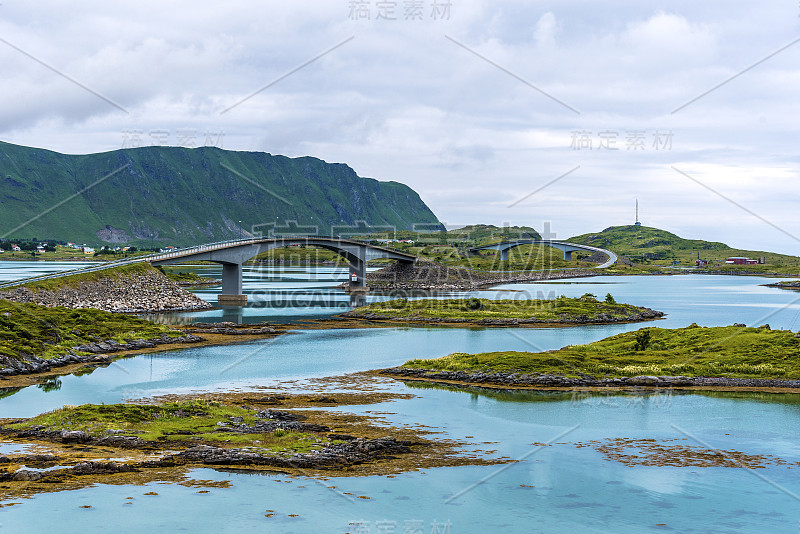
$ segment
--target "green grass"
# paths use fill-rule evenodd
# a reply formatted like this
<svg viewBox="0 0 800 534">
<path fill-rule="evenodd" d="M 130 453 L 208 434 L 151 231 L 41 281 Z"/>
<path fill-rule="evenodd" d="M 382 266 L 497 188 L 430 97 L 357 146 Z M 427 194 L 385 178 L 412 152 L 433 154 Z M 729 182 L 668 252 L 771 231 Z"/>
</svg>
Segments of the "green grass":
<svg viewBox="0 0 800 534">
<path fill-rule="evenodd" d="M 761 251 L 742 250 L 733 248 L 724 243 L 685 239 L 664 230 L 643 226 L 628 225 L 610 227 L 600 232 L 571 237 L 566 241 L 604 248 L 631 259 L 636 263 L 651 263 L 669 266 L 675 260 L 679 261 L 681 266 L 694 266 L 697 258 L 709 260 L 709 270 L 737 273 L 762 272 L 776 272 L 784 274 L 800 274 L 800 257 Z M 767 265 L 738 266 L 725 265 L 724 260 L 734 256 L 743 256 L 755 259 L 764 257 Z"/>
<path fill-rule="evenodd" d="M 589 318 L 597 318 L 601 313 L 622 319 L 645 309 L 628 304 L 600 302 L 593 298 L 586 297 L 572 298 L 561 297 L 551 300 L 542 299 L 520 300 L 461 299 L 423 299 L 415 300 L 399 299 L 371 304 L 354 309 L 351 313 L 356 315 L 371 314 L 371 313 L 403 319 L 412 317 L 452 319 L 465 319 L 478 321 L 482 319 L 527 319 L 534 318 L 544 321 L 552 321 L 578 318 L 584 315 Z"/>
<path fill-rule="evenodd" d="M 159 266 L 154 267 L 169 279 L 180 285 L 183 284 L 189 285 L 196 284 L 216 284 L 221 283 L 220 280 L 204 277 L 192 272 L 180 271 L 178 267 L 168 267 L 166 268 Z"/>
<path fill-rule="evenodd" d="M 42 261 L 107 261 L 109 257 L 98 257 L 92 254 L 85 254 L 79 249 L 74 249 L 58 245 L 55 252 L 35 253 L 35 257 L 30 251 L 24 251 L 14 252 L 7 248 L 0 255 L 0 260 L 8 261 L 9 260 L 16 260 L 29 261 L 33 258 Z M 115 256 L 110 259 L 118 259 L 124 256 Z M 125 257 L 129 257 L 126 253 Z"/>
<path fill-rule="evenodd" d="M 128 404 L 67 406 L 7 427 L 16 430 L 36 429 L 49 432 L 67 430 L 85 432 L 94 437 L 108 436 L 112 430 L 115 435 L 135 436 L 147 441 L 187 443 L 195 446 L 199 442 L 217 445 L 250 446 L 258 449 L 274 451 L 291 450 L 295 452 L 307 452 L 319 447 L 319 440 L 310 433 L 277 430 L 271 433 L 249 434 L 226 432 L 216 424 L 221 421 L 227 421 L 229 417 L 243 417 L 243 422 L 251 426 L 257 421 L 255 410 L 224 405 L 216 401 L 195 400 L 182 402 L 173 402 L 156 405 L 144 405 Z"/>
<path fill-rule="evenodd" d="M 800 379 L 800 338 L 795 338 L 793 332 L 739 327 L 719 327 L 709 328 L 692 326 L 680 329 L 645 328 L 635 332 L 624 333 L 585 345 L 569 346 L 559 350 L 538 353 L 509 351 L 472 354 L 456 353 L 441 358 L 427 360 L 417 359 L 406 362 L 405 367 L 421 369 L 486 372 L 513 372 L 537 374 L 561 374 L 567 376 L 577 376 L 582 373 L 598 377 L 626 377 L 644 375 L 795 379 Z"/>
<path fill-rule="evenodd" d="M 301 246 L 297 247 L 286 247 L 276 248 L 260 254 L 252 259 L 255 261 L 268 261 L 281 260 L 286 263 L 293 264 L 310 264 L 326 262 L 332 262 L 347 265 L 347 260 L 336 252 L 322 248 L 306 246 Z"/>
<path fill-rule="evenodd" d="M 60 307 L 50 308 L 33 304 L 14 303 L 0 298 L 0 355 L 20 358 L 24 353 L 46 359 L 66 354 L 69 348 L 93 342 L 112 339 L 121 343 L 131 339 L 154 339 L 166 334 L 172 337 L 181 336 L 180 332 L 171 329 L 167 326 L 155 324 L 133 316 L 117 314 L 88 308 L 76 310 Z"/>
</svg>

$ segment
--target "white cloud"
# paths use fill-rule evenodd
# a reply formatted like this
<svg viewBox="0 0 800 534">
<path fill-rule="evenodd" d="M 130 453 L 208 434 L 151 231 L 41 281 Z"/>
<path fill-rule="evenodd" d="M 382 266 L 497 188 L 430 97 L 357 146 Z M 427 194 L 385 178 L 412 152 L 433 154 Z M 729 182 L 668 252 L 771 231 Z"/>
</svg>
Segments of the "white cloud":
<svg viewBox="0 0 800 534">
<path fill-rule="evenodd" d="M 168 130 L 170 143 L 177 144 L 179 130 L 224 132 L 224 148 L 320 157 L 352 165 L 361 175 L 404 182 L 416 189 L 442 219 L 454 223 L 495 222 L 540 226 L 546 220 L 564 237 L 630 221 L 634 197 L 641 199 L 647 219 L 675 230 L 755 249 L 766 242 L 781 250 L 800 253 L 799 243 L 669 169 L 673 164 L 796 235 L 792 190 L 798 176 L 796 151 L 800 46 L 789 48 L 672 115 L 673 110 L 795 39 L 798 6 L 717 0 L 700 4 L 686 0 L 650 3 L 622 0 L 593 4 L 573 0 L 526 2 L 452 1 L 450 20 L 431 20 L 427 7 L 422 21 L 405 20 L 399 3 L 397 20 L 350 20 L 346 0 L 268 3 L 257 9 L 244 0 L 216 3 L 142 1 L 124 4 L 43 0 L 35 3 L 5 2 L 0 7 L 0 37 L 126 108 L 129 115 L 0 42 L 0 140 L 76 153 L 119 149 L 127 130 L 139 130 L 146 142 L 151 131 Z M 222 115 L 223 110 L 352 35 L 356 38 Z M 582 168 L 513 209 L 508 204 L 578 165 Z M 589 131 L 595 140 L 594 151 L 571 149 L 572 131 Z M 626 135 L 638 129 L 647 135 L 646 150 L 626 150 Z M 617 132 L 618 151 L 597 150 L 598 132 Z M 672 149 L 655 151 L 651 141 L 655 131 L 672 131 Z M 503 68 L 582 112 L 575 113 L 503 70 Z M 495 66 L 448 40 L 447 35 L 489 59 Z"/>
<path fill-rule="evenodd" d="M 539 18 L 534 34 L 534 38 L 539 48 L 547 48 L 552 47 L 555 43 L 555 36 L 557 29 L 557 24 L 555 16 L 553 13 L 548 11 Z"/>
</svg>

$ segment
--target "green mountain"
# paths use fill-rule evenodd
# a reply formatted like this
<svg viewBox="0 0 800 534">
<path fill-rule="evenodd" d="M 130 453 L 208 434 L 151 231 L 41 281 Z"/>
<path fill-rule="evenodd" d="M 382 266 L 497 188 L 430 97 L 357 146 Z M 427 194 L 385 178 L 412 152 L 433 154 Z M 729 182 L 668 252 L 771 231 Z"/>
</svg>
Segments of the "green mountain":
<svg viewBox="0 0 800 534">
<path fill-rule="evenodd" d="M 85 155 L 69 155 L 0 142 L 0 237 L 69 240 L 82 243 L 127 243 L 141 246 L 192 245 L 257 235 L 315 234 L 322 235 L 354 235 L 391 228 L 406 230 L 415 228 L 439 229 L 443 226 L 415 191 L 402 184 L 359 177 L 348 165 L 328 163 L 312 157 L 290 158 L 266 153 L 229 151 L 216 148 L 145 147 Z"/>
<path fill-rule="evenodd" d="M 470 246 L 478 246 L 507 241 L 531 239 L 541 239 L 540 234 L 536 230 L 531 227 L 523 226 L 508 226 L 498 227 L 493 225 L 479 224 L 474 225 L 469 225 L 461 228 L 449 230 L 447 236 L 450 242 L 457 243 L 462 241 Z"/>
<path fill-rule="evenodd" d="M 800 258 L 763 251 L 754 251 L 731 248 L 726 243 L 686 239 L 669 232 L 655 228 L 633 225 L 608 227 L 600 233 L 585 234 L 569 238 L 567 241 L 604 248 L 638 262 L 643 261 L 653 261 L 661 263 L 668 263 L 675 260 L 693 264 L 696 259 L 704 259 L 714 263 L 723 262 L 727 257 L 740 256 L 756 259 L 763 257 L 767 264 L 775 266 L 793 266 L 800 265 Z"/>
</svg>

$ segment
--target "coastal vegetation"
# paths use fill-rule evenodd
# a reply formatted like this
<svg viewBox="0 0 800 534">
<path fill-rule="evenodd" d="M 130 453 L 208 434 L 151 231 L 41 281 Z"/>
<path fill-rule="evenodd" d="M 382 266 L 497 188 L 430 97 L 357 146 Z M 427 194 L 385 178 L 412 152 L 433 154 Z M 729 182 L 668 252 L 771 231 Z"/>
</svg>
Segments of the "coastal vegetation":
<svg viewBox="0 0 800 534">
<path fill-rule="evenodd" d="M 0 434 L 6 440 L 38 444 L 47 454 L 16 452 L 0 456 L 0 500 L 46 492 L 78 489 L 94 483 L 137 484 L 159 481 L 184 481 L 195 467 L 232 468 L 309 476 L 312 472 L 326 476 L 384 475 L 434 467 L 464 465 L 493 465 L 510 461 L 464 450 L 464 443 L 426 436 L 435 432 L 414 426 L 389 426 L 385 420 L 370 412 L 355 414 L 337 408 L 345 406 L 370 406 L 390 400 L 412 398 L 409 394 L 370 392 L 338 392 L 334 397 L 318 394 L 218 392 L 213 394 L 180 396 L 176 395 L 125 404 L 65 406 L 28 419 L 7 419 L 0 421 Z"/>
<path fill-rule="evenodd" d="M 242 432 L 240 425 L 253 426 L 270 420 L 256 410 L 233 405 L 227 405 L 211 400 L 190 400 L 154 405 L 125 404 L 69 406 L 43 414 L 19 423 L 7 425 L 7 429 L 18 431 L 33 429 L 45 433 L 69 431 L 82 432 L 89 438 L 102 438 L 110 435 L 135 437 L 146 442 L 159 442 L 163 445 L 190 444 L 194 446 L 202 444 L 248 446 L 263 452 L 306 452 L 319 448 L 323 441 L 310 433 L 277 428 L 260 432 Z"/>
<path fill-rule="evenodd" d="M 27 356 L 33 356 L 44 359 L 51 359 L 68 353 L 75 347 L 100 341 L 113 340 L 123 344 L 126 340 L 141 339 L 156 339 L 164 336 L 179 337 L 183 334 L 164 325 L 158 325 L 134 316 L 117 314 L 94 309 L 71 309 L 60 307 L 48 307 L 26 303 L 16 303 L 0 299 L 0 356 L 20 359 Z"/>
<path fill-rule="evenodd" d="M 800 379 L 800 338 L 790 331 L 772 330 L 768 327 L 748 328 L 741 325 L 708 328 L 694 325 L 685 328 L 669 329 L 651 327 L 620 334 L 587 345 L 570 345 L 559 350 L 540 352 L 526 352 L 506 351 L 473 354 L 455 353 L 438 359 L 416 359 L 406 362 L 403 367 L 411 369 L 423 369 L 480 373 L 493 372 L 559 375 L 569 377 L 583 377 L 588 376 L 600 378 L 630 377 L 646 375 L 667 376 L 749 378 L 792 380 Z"/>
<path fill-rule="evenodd" d="M 192 272 L 180 270 L 179 268 L 166 268 L 159 266 L 154 267 L 163 274 L 170 280 L 182 287 L 194 286 L 215 285 L 221 284 L 221 280 L 204 277 Z"/>
<path fill-rule="evenodd" d="M 590 293 L 578 298 L 569 298 L 562 296 L 555 299 L 495 300 L 474 298 L 458 299 L 419 299 L 415 300 L 399 299 L 374 303 L 357 308 L 342 315 L 348 317 L 372 320 L 413 321 L 461 322 L 540 323 L 621 322 L 660 317 L 661 313 L 642 307 L 616 302 L 610 294 L 602 302 Z"/>
<path fill-rule="evenodd" d="M 784 272 L 800 272 L 800 257 L 761 251 L 744 250 L 733 248 L 724 243 L 682 238 L 668 231 L 645 226 L 628 225 L 610 227 L 600 232 L 570 237 L 567 241 L 611 250 L 636 264 L 669 265 L 676 261 L 683 266 L 694 266 L 697 259 L 708 260 L 708 269 L 736 272 L 762 272 L 766 270 Z M 748 257 L 753 259 L 764 258 L 766 264 L 745 266 L 741 265 L 726 265 L 725 260 L 730 257 Z"/>
</svg>

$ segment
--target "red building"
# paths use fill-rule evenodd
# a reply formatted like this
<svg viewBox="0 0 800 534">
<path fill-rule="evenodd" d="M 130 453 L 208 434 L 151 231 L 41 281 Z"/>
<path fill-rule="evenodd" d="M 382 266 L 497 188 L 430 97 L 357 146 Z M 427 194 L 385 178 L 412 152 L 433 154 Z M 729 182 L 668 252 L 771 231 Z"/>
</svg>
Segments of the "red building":
<svg viewBox="0 0 800 534">
<path fill-rule="evenodd" d="M 755 259 L 751 259 L 744 257 L 731 257 L 726 260 L 725 264 L 744 265 L 754 265 L 759 263 L 759 261 Z"/>
</svg>

